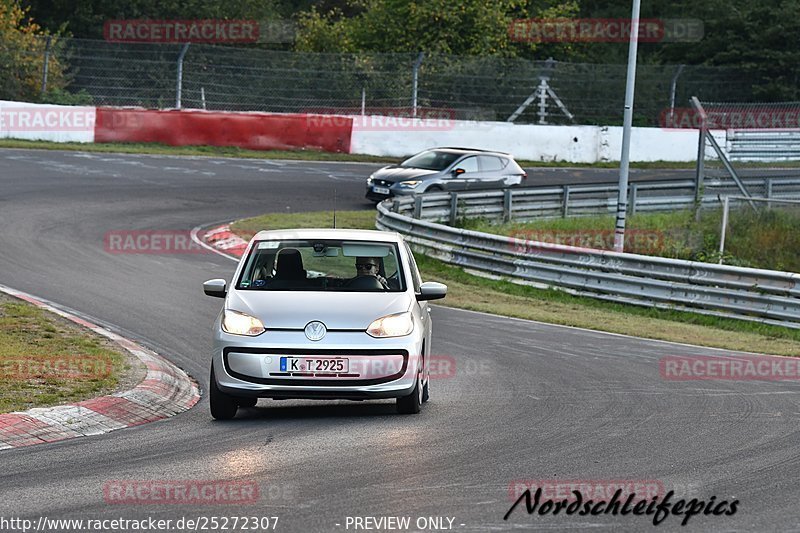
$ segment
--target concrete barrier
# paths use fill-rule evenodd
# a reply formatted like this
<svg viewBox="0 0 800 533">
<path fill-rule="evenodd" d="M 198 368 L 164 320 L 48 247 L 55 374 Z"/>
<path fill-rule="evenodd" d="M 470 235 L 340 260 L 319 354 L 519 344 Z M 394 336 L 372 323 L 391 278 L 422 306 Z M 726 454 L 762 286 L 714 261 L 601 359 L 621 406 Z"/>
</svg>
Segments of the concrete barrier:
<svg viewBox="0 0 800 533">
<path fill-rule="evenodd" d="M 0 101 L 0 138 L 9 138 L 29 140 L 38 140 L 58 142 L 71 142 L 90 143 L 94 142 L 95 108 L 87 106 L 67 106 L 7 101 Z"/>
<path fill-rule="evenodd" d="M 382 121 L 375 118 L 355 118 L 351 142 L 351 153 L 397 157 L 401 157 L 435 146 L 455 146 L 479 148 L 513 153 L 517 158 L 545 162 L 560 161 L 576 163 L 594 163 L 620 160 L 622 127 L 582 126 L 520 125 L 502 122 L 450 121 L 448 126 L 426 126 L 424 122 L 398 125 L 389 120 Z M 696 159 L 698 130 L 633 127 L 631 143 L 631 160 L 640 162 L 653 161 L 691 161 Z M 714 134 L 721 136 L 724 145 L 725 131 Z M 386 124 L 384 128 L 376 127 L 382 123 Z"/>
<path fill-rule="evenodd" d="M 176 146 L 196 145 L 233 146 L 255 150 L 306 149 L 401 158 L 435 146 L 461 146 L 510 152 L 520 159 L 546 162 L 591 163 L 619 161 L 623 128 L 615 126 L 583 126 L 519 125 L 505 122 L 459 121 L 443 116 L 417 118 L 379 115 L 353 116 L 315 114 L 287 114 L 216 112 L 197 110 L 156 110 L 76 106 L 62 106 L 0 101 L 0 137 L 61 142 L 127 142 L 158 143 Z M 635 162 L 683 162 L 696 160 L 698 132 L 690 129 L 632 128 L 631 160 Z M 713 132 L 722 147 L 728 146 L 726 131 Z"/>
<path fill-rule="evenodd" d="M 96 142 L 133 142 L 158 143 L 175 146 L 197 145 L 232 146 L 256 150 L 267 150 L 309 148 L 333 152 L 350 152 L 352 120 L 342 117 L 336 121 L 317 120 L 313 115 L 296 114 L 233 113 L 194 111 L 164 111 L 136 109 L 98 108 L 95 135 Z"/>
</svg>

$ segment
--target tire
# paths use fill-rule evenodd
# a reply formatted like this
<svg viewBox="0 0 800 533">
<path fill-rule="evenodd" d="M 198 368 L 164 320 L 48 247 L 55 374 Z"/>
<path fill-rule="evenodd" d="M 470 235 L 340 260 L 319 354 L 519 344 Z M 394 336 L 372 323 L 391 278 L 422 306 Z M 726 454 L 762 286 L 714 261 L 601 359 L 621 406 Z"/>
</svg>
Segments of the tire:
<svg viewBox="0 0 800 533">
<path fill-rule="evenodd" d="M 424 192 L 436 193 L 443 192 L 443 188 L 442 187 L 437 185 L 434 185 L 430 187 Z"/>
<path fill-rule="evenodd" d="M 213 365 L 212 365 L 210 377 L 209 391 L 210 409 L 212 417 L 218 420 L 228 420 L 234 418 L 238 409 L 237 399 L 232 396 L 226 394 L 219 390 L 215 378 Z"/>
<path fill-rule="evenodd" d="M 237 403 L 239 407 L 255 407 L 259 398 L 253 397 L 241 397 L 236 399 Z"/>
<path fill-rule="evenodd" d="M 421 408 L 423 392 L 421 371 L 419 372 L 416 384 L 411 394 L 406 396 L 397 398 L 397 410 L 399 414 L 416 414 L 420 412 Z"/>
<path fill-rule="evenodd" d="M 423 388 L 422 399 L 422 403 L 428 402 L 430 398 L 429 389 L 429 377 Z"/>
</svg>

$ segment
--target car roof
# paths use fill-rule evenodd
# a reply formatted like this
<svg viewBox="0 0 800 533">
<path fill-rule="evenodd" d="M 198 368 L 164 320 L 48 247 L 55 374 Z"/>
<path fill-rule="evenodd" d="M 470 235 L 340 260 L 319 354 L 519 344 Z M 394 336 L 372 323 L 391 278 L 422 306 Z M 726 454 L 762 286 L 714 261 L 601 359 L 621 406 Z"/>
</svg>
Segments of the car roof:
<svg viewBox="0 0 800 533">
<path fill-rule="evenodd" d="M 302 240 L 318 238 L 323 239 L 364 240 L 379 242 L 384 242 L 399 243 L 403 241 L 402 237 L 399 233 L 374 230 L 368 230 L 320 228 L 304 228 L 300 229 L 264 230 L 258 232 L 253 238 L 253 240 Z"/>
<path fill-rule="evenodd" d="M 503 156 L 510 157 L 514 157 L 509 153 L 497 151 L 480 149 L 459 147 L 437 147 L 435 148 L 431 148 L 425 151 L 433 151 L 433 150 L 453 153 L 464 154 L 485 154 Z"/>
</svg>

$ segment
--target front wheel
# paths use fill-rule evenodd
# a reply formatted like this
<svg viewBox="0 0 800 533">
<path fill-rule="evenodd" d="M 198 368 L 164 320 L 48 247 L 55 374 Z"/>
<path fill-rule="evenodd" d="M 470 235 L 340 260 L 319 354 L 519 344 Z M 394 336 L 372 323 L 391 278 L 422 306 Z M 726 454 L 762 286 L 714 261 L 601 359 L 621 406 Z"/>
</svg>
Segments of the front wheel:
<svg viewBox="0 0 800 533">
<path fill-rule="evenodd" d="M 417 382 L 411 394 L 403 397 L 397 398 L 397 411 L 401 414 L 416 414 L 420 412 L 423 399 L 422 372 L 419 372 Z"/>
<path fill-rule="evenodd" d="M 212 365 L 210 377 L 209 390 L 210 409 L 212 417 L 218 420 L 228 420 L 234 418 L 238 409 L 238 404 L 236 398 L 226 394 L 219 390 L 215 378 L 213 365 Z"/>
</svg>

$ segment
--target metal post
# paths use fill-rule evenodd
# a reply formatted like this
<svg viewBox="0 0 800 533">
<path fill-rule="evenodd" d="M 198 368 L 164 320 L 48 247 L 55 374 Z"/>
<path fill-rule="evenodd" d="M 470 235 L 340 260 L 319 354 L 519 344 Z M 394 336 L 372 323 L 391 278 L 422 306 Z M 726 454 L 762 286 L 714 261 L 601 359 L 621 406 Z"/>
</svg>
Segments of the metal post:
<svg viewBox="0 0 800 533">
<path fill-rule="evenodd" d="M 206 101 L 205 96 L 204 87 L 201 87 L 201 99 L 202 109 L 205 110 L 206 110 Z"/>
<path fill-rule="evenodd" d="M 618 200 L 614 242 L 614 251 L 623 252 L 626 220 L 630 148 L 630 140 L 631 136 L 636 68 L 638 45 L 638 37 L 640 6 L 641 0 L 633 0 L 630 33 L 624 115 L 623 128 L 622 149 L 618 190 Z"/>
<path fill-rule="evenodd" d="M 417 117 L 418 99 L 418 86 L 419 70 L 422 63 L 424 57 L 424 53 L 420 52 L 413 66 L 413 75 L 412 98 L 412 111 L 413 117 Z"/>
<path fill-rule="evenodd" d="M 458 209 L 458 194 L 454 192 L 451 192 L 450 199 L 450 226 L 455 227 L 457 221 Z"/>
<path fill-rule="evenodd" d="M 631 188 L 630 199 L 630 203 L 631 215 L 635 215 L 637 211 L 636 205 L 638 197 L 638 187 L 636 183 L 632 183 L 630 187 Z"/>
<path fill-rule="evenodd" d="M 670 110 L 669 121 L 666 127 L 675 127 L 674 118 L 675 99 L 676 93 L 677 81 L 685 67 L 684 64 L 679 65 L 677 70 L 671 81 L 670 98 Z"/>
<path fill-rule="evenodd" d="M 49 69 L 49 62 L 51 46 L 51 36 L 47 36 L 46 41 L 42 74 L 41 91 L 41 95 L 44 96 L 47 90 L 48 77 Z"/>
<path fill-rule="evenodd" d="M 175 109 L 181 109 L 182 82 L 183 74 L 183 61 L 186 54 L 188 50 L 190 43 L 185 43 L 182 48 L 178 58 L 177 67 L 176 92 L 176 100 Z"/>
<path fill-rule="evenodd" d="M 569 210 L 570 187 L 567 185 L 562 186 L 563 192 L 562 215 L 563 218 L 567 218 Z"/>
<path fill-rule="evenodd" d="M 423 197 L 420 195 L 416 195 L 414 198 L 414 209 L 412 218 L 417 219 L 421 219 L 422 207 Z"/>
<path fill-rule="evenodd" d="M 503 223 L 511 221 L 512 199 L 512 189 L 504 189 L 503 206 Z"/>
<path fill-rule="evenodd" d="M 723 257 L 725 242 L 726 229 L 728 221 L 729 209 L 729 197 L 725 195 L 723 203 L 723 213 L 722 218 L 720 239 L 719 254 L 719 259 L 718 263 L 723 265 Z"/>
<path fill-rule="evenodd" d="M 366 98 L 365 87 L 362 87 L 361 102 L 361 116 L 365 116 L 365 104 Z"/>
<path fill-rule="evenodd" d="M 767 178 L 765 181 L 765 185 L 766 193 L 765 195 L 768 199 L 772 197 L 773 187 L 773 183 L 772 179 Z M 771 209 L 772 202 L 767 202 L 767 210 Z"/>
<path fill-rule="evenodd" d="M 704 119 L 700 127 L 699 134 L 697 160 L 695 182 L 695 219 L 699 221 L 700 213 L 700 209 L 702 206 L 702 194 L 704 175 L 704 164 L 705 154 L 706 132 Z"/>
<path fill-rule="evenodd" d="M 539 88 L 538 87 L 539 95 L 539 109 L 538 113 L 539 117 L 539 124 L 546 125 L 547 123 L 546 119 L 547 113 L 547 81 L 543 78 L 541 78 Z"/>
</svg>

